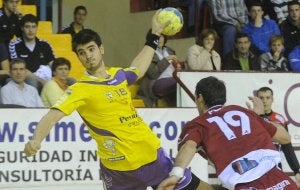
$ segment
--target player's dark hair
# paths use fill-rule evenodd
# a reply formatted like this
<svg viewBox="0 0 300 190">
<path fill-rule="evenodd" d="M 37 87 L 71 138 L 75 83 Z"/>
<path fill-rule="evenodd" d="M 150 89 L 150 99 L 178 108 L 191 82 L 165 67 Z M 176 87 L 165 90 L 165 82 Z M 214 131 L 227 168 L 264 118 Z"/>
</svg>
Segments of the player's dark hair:
<svg viewBox="0 0 300 190">
<path fill-rule="evenodd" d="M 94 31 L 90 29 L 84 29 L 82 30 L 74 36 L 72 44 L 73 46 L 73 51 L 77 52 L 76 51 L 76 49 L 78 45 L 83 45 L 93 41 L 100 47 L 102 43 L 101 39 L 97 32 Z"/>
<path fill-rule="evenodd" d="M 256 94 L 257 96 L 259 92 L 263 92 L 270 91 L 272 96 L 273 94 L 273 90 L 271 88 L 267 87 L 261 87 L 261 88 L 257 90 Z"/>
<path fill-rule="evenodd" d="M 226 88 L 224 82 L 216 78 L 216 77 L 211 76 L 202 79 L 197 83 L 196 88 L 195 95 L 196 93 L 196 98 L 199 98 L 200 93 L 201 94 L 204 100 L 207 107 L 209 108 L 216 105 L 221 105 L 225 104 L 226 100 Z"/>
<path fill-rule="evenodd" d="M 290 6 L 295 5 L 299 5 L 300 7 L 300 2 L 297 0 L 293 0 L 289 2 L 288 3 L 288 11 L 290 8 Z"/>
<path fill-rule="evenodd" d="M 80 6 L 76 6 L 73 12 L 74 15 L 78 13 L 77 12 L 80 10 L 82 10 L 86 13 L 84 14 L 87 14 L 87 10 L 85 6 L 79 5 Z"/>
</svg>

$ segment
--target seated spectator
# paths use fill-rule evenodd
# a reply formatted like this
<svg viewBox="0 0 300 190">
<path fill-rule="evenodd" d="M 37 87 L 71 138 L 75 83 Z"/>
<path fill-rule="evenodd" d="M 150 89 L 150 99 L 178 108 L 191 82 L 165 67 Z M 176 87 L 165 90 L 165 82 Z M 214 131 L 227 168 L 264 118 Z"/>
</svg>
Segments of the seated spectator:
<svg viewBox="0 0 300 190">
<path fill-rule="evenodd" d="M 58 58 L 53 61 L 53 62 L 51 67 L 53 76 L 51 80 L 46 83 L 43 88 L 41 94 L 41 98 L 45 107 L 52 107 L 68 87 L 68 76 L 71 68 L 71 64 L 70 61 L 64 58 Z"/>
<path fill-rule="evenodd" d="M 300 45 L 299 45 L 295 47 L 290 53 L 288 57 L 289 64 L 291 69 L 293 70 L 291 71 L 300 71 Z"/>
<path fill-rule="evenodd" d="M 0 10 L 0 43 L 4 43 L 5 47 L 6 47 L 6 51 L 8 51 L 7 47 L 10 41 L 14 36 L 14 35 L 19 36 L 20 36 L 19 24 L 19 20 L 22 15 L 18 10 L 18 6 L 19 0 L 3 0 L 3 5 L 1 9 Z"/>
<path fill-rule="evenodd" d="M 287 57 L 294 47 L 295 47 L 300 44 L 300 3 L 297 1 L 299 0 L 294 0 L 288 3 L 288 15 L 287 19 L 282 22 L 280 26 L 281 27 L 281 31 L 284 38 L 285 46 L 285 56 Z"/>
<path fill-rule="evenodd" d="M 76 7 L 75 8 L 73 14 L 73 19 L 74 19 L 72 23 L 68 26 L 63 28 L 61 33 L 71 34 L 73 39 L 75 34 L 76 34 L 83 29 L 84 29 L 84 23 L 86 19 L 87 13 L 87 8 L 81 5 Z"/>
<path fill-rule="evenodd" d="M 198 40 L 197 38 L 196 44 L 192 46 L 188 49 L 187 58 L 187 63 L 188 69 L 193 70 L 220 70 L 221 66 L 221 59 L 219 54 L 213 49 L 214 47 L 215 42 L 217 38 L 217 34 L 215 30 L 211 29 L 204 29 L 200 34 Z"/>
<path fill-rule="evenodd" d="M 213 25 L 216 30 L 223 40 L 223 51 L 222 56 L 225 56 L 226 54 L 234 49 L 234 41 L 236 33 L 242 29 L 244 25 L 248 23 L 248 13 L 247 8 L 243 0 L 212 0 L 208 1 L 211 7 L 213 16 Z"/>
<path fill-rule="evenodd" d="M 258 61 L 258 57 L 251 51 L 251 42 L 249 37 L 247 34 L 240 32 L 241 33 L 237 33 L 235 40 L 235 49 L 227 54 L 223 60 L 222 69 L 223 70 L 240 70 L 244 71 L 253 70 L 260 70 L 260 66 Z"/>
<path fill-rule="evenodd" d="M 1 99 L 3 104 L 12 104 L 19 105 L 27 107 L 44 107 L 41 100 L 37 90 L 33 87 L 25 83 L 26 73 L 26 63 L 24 60 L 20 59 L 15 59 L 11 61 L 10 66 L 10 75 L 12 79 L 12 80 L 7 83 L 6 85 L 1 88 Z"/>
<path fill-rule="evenodd" d="M 25 60 L 27 67 L 28 71 L 27 72 L 26 83 L 33 86 L 37 88 L 40 93 L 42 87 L 46 82 L 46 81 L 50 80 L 52 75 L 50 66 L 52 61 L 54 60 L 54 55 L 51 47 L 48 42 L 37 38 L 36 35 L 38 27 L 38 21 L 37 17 L 31 14 L 27 14 L 21 19 L 21 23 L 22 37 L 12 41 L 9 47 L 10 55 L 11 59 L 21 58 Z"/>
<path fill-rule="evenodd" d="M 270 40 L 270 43 L 269 43 L 271 51 L 263 54 L 260 56 L 259 60 L 262 72 L 263 71 L 288 71 L 288 60 L 284 57 L 283 53 L 284 47 L 284 40 L 282 36 L 280 35 L 273 35 Z"/>
<path fill-rule="evenodd" d="M 7 50 L 7 49 L 3 43 L 0 43 L 0 87 L 5 85 L 8 77 L 9 77 L 9 56 Z"/>
<path fill-rule="evenodd" d="M 175 68 L 172 63 L 178 62 L 178 59 L 176 55 L 174 50 L 166 46 L 167 40 L 166 36 L 162 35 L 159 39 L 159 44 L 156 50 L 151 63 L 144 77 L 140 79 L 138 95 L 143 99 L 146 107 L 156 107 L 157 99 L 161 98 L 167 102 L 168 106 L 173 107 L 176 105 L 176 80 L 172 76 L 173 71 L 174 73 Z M 151 31 L 150 29 L 147 35 L 147 39 L 151 37 Z"/>
<path fill-rule="evenodd" d="M 274 20 L 263 18 L 264 11 L 263 13 L 263 11 L 261 2 L 257 0 L 252 2 L 250 8 L 250 22 L 243 28 L 243 32 L 244 32 L 250 37 L 252 44 L 258 48 L 262 53 L 265 53 L 270 51 L 269 46 L 269 41 L 272 35 L 279 34 L 281 33 L 277 24 Z"/>
</svg>

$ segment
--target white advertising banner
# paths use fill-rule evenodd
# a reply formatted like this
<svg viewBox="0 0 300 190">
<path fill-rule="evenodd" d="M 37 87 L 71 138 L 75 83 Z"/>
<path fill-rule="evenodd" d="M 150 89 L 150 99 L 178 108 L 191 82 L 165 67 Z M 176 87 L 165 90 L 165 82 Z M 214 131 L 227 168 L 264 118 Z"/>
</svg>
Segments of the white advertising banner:
<svg viewBox="0 0 300 190">
<path fill-rule="evenodd" d="M 101 189 L 101 183 L 99 179 L 99 166 L 96 151 L 96 143 L 90 137 L 86 128 L 78 114 L 76 113 L 64 118 L 58 123 L 57 123 L 43 142 L 41 150 L 33 157 L 29 158 L 25 157 L 23 152 L 24 145 L 32 136 L 37 123 L 48 110 L 46 109 L 0 109 L 0 189 L 20 189 L 24 190 L 39 189 L 53 189 L 58 190 L 60 185 L 63 189 L 83 189 L 85 186 L 90 189 Z M 175 156 L 177 152 L 177 140 L 182 128 L 186 122 L 197 116 L 197 110 L 193 108 L 181 108 L 179 109 L 138 109 L 139 114 L 141 115 L 161 140 L 163 146 L 171 155 Z M 197 175 L 202 179 L 208 181 L 207 168 L 207 162 L 199 156 L 194 159 L 192 167 Z"/>
<path fill-rule="evenodd" d="M 288 122 L 289 130 L 292 135 L 292 143 L 300 143 L 300 77 L 300 73 L 263 73 L 251 72 L 247 73 L 239 72 L 178 72 L 177 74 L 178 78 L 182 81 L 192 94 L 194 94 L 196 85 L 199 80 L 205 77 L 214 76 L 224 81 L 227 89 L 227 105 L 234 104 L 246 107 L 245 101 L 248 101 L 248 96 L 253 96 L 256 90 L 265 86 L 270 87 L 274 93 L 274 97 L 273 110 L 285 116 Z M 178 107 L 195 107 L 195 103 L 185 91 L 182 87 L 178 87 Z"/>
</svg>

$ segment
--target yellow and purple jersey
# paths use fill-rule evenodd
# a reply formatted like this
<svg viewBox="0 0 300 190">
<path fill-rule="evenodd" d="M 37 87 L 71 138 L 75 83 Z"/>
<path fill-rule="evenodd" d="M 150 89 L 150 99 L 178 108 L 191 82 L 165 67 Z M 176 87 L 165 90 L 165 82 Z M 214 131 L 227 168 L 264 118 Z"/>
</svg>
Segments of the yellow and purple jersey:
<svg viewBox="0 0 300 190">
<path fill-rule="evenodd" d="M 132 104 L 131 95 L 128 86 L 137 80 L 137 74 L 138 70 L 135 68 L 119 68 L 114 67 L 106 69 L 110 77 L 106 79 L 98 78 L 87 74 L 69 88 L 53 107 L 62 111 L 67 115 L 71 114 L 75 109 L 80 114 L 89 130 L 90 135 L 96 140 L 98 147 L 98 154 L 103 165 L 110 169 L 124 171 L 133 170 L 153 161 L 157 158 L 157 150 L 160 146 L 160 142 L 157 136 L 153 133 L 149 127 L 137 113 Z"/>
</svg>

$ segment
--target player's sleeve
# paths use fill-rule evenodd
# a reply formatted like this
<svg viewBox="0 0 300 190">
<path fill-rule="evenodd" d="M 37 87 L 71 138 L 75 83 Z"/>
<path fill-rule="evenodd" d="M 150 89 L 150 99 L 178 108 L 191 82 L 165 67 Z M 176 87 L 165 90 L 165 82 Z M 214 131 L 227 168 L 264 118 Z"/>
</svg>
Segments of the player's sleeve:
<svg viewBox="0 0 300 190">
<path fill-rule="evenodd" d="M 270 135 L 272 137 L 275 135 L 277 128 L 271 123 L 269 119 L 265 118 L 263 118 L 255 114 L 257 120 L 260 122 Z"/>
<path fill-rule="evenodd" d="M 130 68 L 125 68 L 124 70 L 125 74 L 128 84 L 129 85 L 130 85 L 136 82 L 138 78 L 139 70 L 135 67 L 128 67 Z"/>
<path fill-rule="evenodd" d="M 199 127 L 200 124 L 193 120 L 193 121 L 188 122 L 184 128 L 183 129 L 178 140 L 178 151 L 180 148 L 186 141 L 191 140 L 197 143 L 198 147 L 199 146 L 202 140 L 202 127 Z"/>
<path fill-rule="evenodd" d="M 69 115 L 75 110 L 79 107 L 84 104 L 84 96 L 83 91 L 77 88 L 76 89 L 76 84 L 67 89 L 64 93 L 58 100 L 52 108 L 58 109 L 59 110 L 63 112 L 64 114 Z"/>
</svg>

